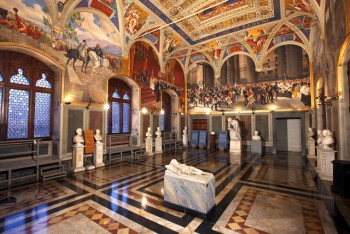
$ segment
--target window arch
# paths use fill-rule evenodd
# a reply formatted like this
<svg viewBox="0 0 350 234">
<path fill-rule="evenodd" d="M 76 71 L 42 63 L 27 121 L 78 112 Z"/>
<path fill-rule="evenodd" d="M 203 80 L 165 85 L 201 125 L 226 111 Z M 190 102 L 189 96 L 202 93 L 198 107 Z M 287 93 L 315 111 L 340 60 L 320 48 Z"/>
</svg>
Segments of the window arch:
<svg viewBox="0 0 350 234">
<path fill-rule="evenodd" d="M 31 139 L 36 138 L 47 139 L 51 138 L 52 126 L 52 110 L 53 102 L 52 97 L 54 88 L 53 85 L 53 73 L 47 66 L 35 58 L 16 52 L 2 51 L 0 55 L 7 60 L 0 60 L 0 93 L 0 122 L 2 123 L 0 127 L 0 136 L 1 140 Z"/>
<path fill-rule="evenodd" d="M 131 111 L 132 95 L 130 87 L 124 82 L 116 78 L 109 79 L 109 103 L 111 103 L 111 109 L 109 113 L 108 129 L 108 133 L 110 134 L 131 133 Z"/>
<path fill-rule="evenodd" d="M 162 108 L 164 112 L 165 113 L 161 115 L 161 130 L 164 131 L 171 131 L 172 126 L 171 125 L 171 98 L 169 94 L 165 92 L 163 92 L 162 95 Z"/>
</svg>

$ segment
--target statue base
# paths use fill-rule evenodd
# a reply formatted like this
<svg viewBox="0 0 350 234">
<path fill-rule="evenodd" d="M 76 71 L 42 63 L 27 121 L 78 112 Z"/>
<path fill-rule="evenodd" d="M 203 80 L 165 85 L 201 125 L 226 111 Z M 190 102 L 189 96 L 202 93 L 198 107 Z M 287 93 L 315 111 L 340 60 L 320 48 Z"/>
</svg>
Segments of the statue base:
<svg viewBox="0 0 350 234">
<path fill-rule="evenodd" d="M 150 156 L 154 155 L 153 150 L 152 138 L 146 138 L 145 141 L 146 146 L 146 150 L 145 154 L 149 156 Z"/>
<path fill-rule="evenodd" d="M 320 178 L 323 180 L 333 181 L 333 166 L 332 161 L 335 160 L 335 155 L 336 151 L 330 148 L 328 149 L 329 148 L 322 149 L 324 148 L 320 149 L 321 155 L 321 161 L 322 159 L 321 168 Z"/>
<path fill-rule="evenodd" d="M 215 207 L 215 178 L 212 173 L 207 173 L 204 175 L 178 175 L 168 170 L 166 170 L 164 178 L 164 202 L 166 206 L 192 214 L 202 218 L 206 218 L 214 211 Z"/>
<path fill-rule="evenodd" d="M 74 173 L 78 172 L 85 171 L 84 162 L 84 147 L 86 147 L 82 145 L 80 146 L 75 145 L 74 147 L 73 145 L 73 171 Z"/>
<path fill-rule="evenodd" d="M 262 152 L 262 141 L 260 140 L 252 140 L 251 143 L 251 153 L 257 153 L 261 154 Z"/>
<path fill-rule="evenodd" d="M 89 165 L 85 167 L 87 171 L 88 170 L 89 171 L 90 170 L 94 170 L 96 167 L 93 165 Z"/>
<path fill-rule="evenodd" d="M 188 135 L 187 134 L 183 134 L 183 147 L 188 147 Z"/>
<path fill-rule="evenodd" d="M 230 152 L 235 153 L 241 153 L 242 145 L 242 144 L 241 140 L 231 140 L 230 143 Z"/>
<path fill-rule="evenodd" d="M 103 146 L 104 144 L 100 142 L 101 143 L 96 142 L 95 144 L 94 153 L 94 159 L 93 157 L 94 164 L 96 168 L 103 167 L 105 166 L 105 163 L 103 161 Z"/>
<path fill-rule="evenodd" d="M 317 157 L 316 163 L 317 167 L 315 169 L 317 173 L 320 173 L 322 165 L 321 150 L 321 146 L 318 146 L 316 147 Z"/>
<path fill-rule="evenodd" d="M 157 154 L 161 154 L 163 153 L 162 148 L 162 138 L 156 138 L 155 141 L 155 152 L 153 153 Z"/>
<path fill-rule="evenodd" d="M 316 156 L 315 155 L 315 140 L 308 140 L 308 157 Z"/>
</svg>

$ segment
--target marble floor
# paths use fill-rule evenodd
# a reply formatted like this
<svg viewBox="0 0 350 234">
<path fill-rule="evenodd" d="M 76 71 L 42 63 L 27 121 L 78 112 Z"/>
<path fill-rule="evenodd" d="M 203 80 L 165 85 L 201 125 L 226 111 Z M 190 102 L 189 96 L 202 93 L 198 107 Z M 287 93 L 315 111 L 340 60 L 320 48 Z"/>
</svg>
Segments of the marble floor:
<svg viewBox="0 0 350 234">
<path fill-rule="evenodd" d="M 63 180 L 49 181 L 0 191 L 0 233 L 162 233 L 297 233 L 348 233 L 348 227 L 339 225 L 339 216 L 335 216 L 335 204 L 327 185 L 320 180 L 314 170 L 299 154 L 289 153 L 268 154 L 264 155 L 244 153 L 240 155 L 231 155 L 227 152 L 196 150 L 154 156 L 138 160 L 130 160 L 92 171 L 70 175 Z M 163 205 L 163 181 L 165 166 L 174 158 L 181 162 L 214 174 L 216 183 L 215 212 L 205 220 L 179 211 L 168 208 Z"/>
</svg>

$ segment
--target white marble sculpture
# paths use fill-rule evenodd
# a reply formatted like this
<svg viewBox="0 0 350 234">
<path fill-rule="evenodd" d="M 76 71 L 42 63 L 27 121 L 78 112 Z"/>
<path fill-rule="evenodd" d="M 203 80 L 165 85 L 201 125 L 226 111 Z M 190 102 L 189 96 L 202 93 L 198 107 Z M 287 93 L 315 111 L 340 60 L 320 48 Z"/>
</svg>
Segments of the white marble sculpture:
<svg viewBox="0 0 350 234">
<path fill-rule="evenodd" d="M 157 138 L 161 138 L 161 132 L 160 127 L 157 127 L 157 132 L 156 130 L 155 134 Z"/>
<path fill-rule="evenodd" d="M 151 129 L 149 126 L 146 133 L 146 137 L 149 138 L 153 137 L 152 136 Z"/>
<path fill-rule="evenodd" d="M 319 146 L 323 144 L 322 143 L 323 137 L 322 130 L 318 130 L 317 133 L 318 137 L 317 135 L 317 143 Z"/>
<path fill-rule="evenodd" d="M 314 140 L 314 137 L 313 139 L 314 135 L 314 132 L 312 128 L 310 127 L 309 126 L 307 136 L 309 141 L 312 140 Z"/>
<path fill-rule="evenodd" d="M 181 174 L 188 175 L 205 175 L 206 173 L 201 170 L 196 168 L 192 166 L 188 166 L 184 164 L 180 164 L 176 159 L 172 159 L 169 165 L 166 165 L 167 170 L 169 170 L 173 172 L 178 175 L 183 175 Z"/>
<path fill-rule="evenodd" d="M 330 130 L 326 129 L 322 131 L 322 134 L 323 136 L 321 144 L 322 144 L 322 148 L 327 149 L 331 149 L 330 144 L 331 146 L 334 142 L 334 139 Z"/>
<path fill-rule="evenodd" d="M 183 132 L 183 146 L 186 147 L 188 146 L 188 139 L 187 126 L 185 126 Z"/>
<path fill-rule="evenodd" d="M 258 131 L 255 131 L 253 136 L 252 139 L 253 140 L 261 140 L 261 138 L 258 134 Z"/>
<path fill-rule="evenodd" d="M 95 132 L 94 138 L 97 144 L 100 143 L 102 143 L 102 135 L 100 133 L 100 129 L 96 129 L 96 134 Z"/>
<path fill-rule="evenodd" d="M 238 120 L 234 119 L 234 121 L 232 118 L 228 118 L 228 129 L 230 132 L 230 138 L 231 142 L 233 140 L 241 140 L 241 132 Z"/>
<path fill-rule="evenodd" d="M 77 128 L 79 129 L 76 129 L 76 134 L 73 138 L 73 142 L 75 145 L 76 146 L 83 146 L 84 144 L 84 139 L 82 135 L 82 131 L 83 132 L 81 128 Z"/>
</svg>

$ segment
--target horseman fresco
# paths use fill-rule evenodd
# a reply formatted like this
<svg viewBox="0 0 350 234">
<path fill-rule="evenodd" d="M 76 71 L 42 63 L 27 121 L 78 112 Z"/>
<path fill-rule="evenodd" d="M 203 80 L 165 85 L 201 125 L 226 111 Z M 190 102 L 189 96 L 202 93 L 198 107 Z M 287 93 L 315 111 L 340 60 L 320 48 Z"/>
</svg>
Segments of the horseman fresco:
<svg viewBox="0 0 350 234">
<path fill-rule="evenodd" d="M 100 62 L 102 65 L 103 56 L 103 52 L 99 44 L 96 44 L 95 50 L 94 48 L 93 51 L 95 51 L 96 55 L 98 55 L 100 58 Z"/>
</svg>

